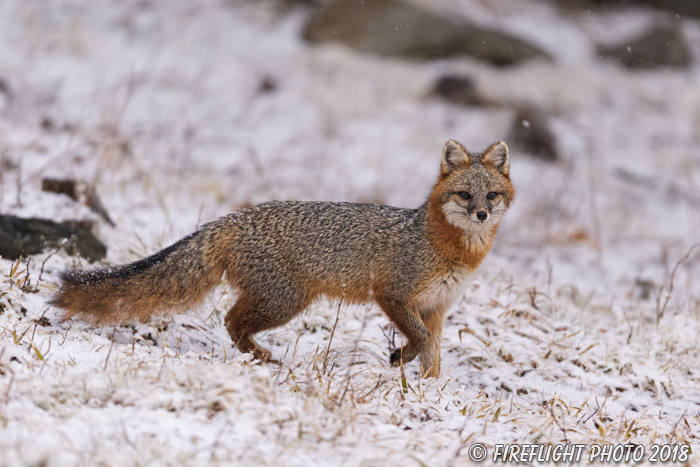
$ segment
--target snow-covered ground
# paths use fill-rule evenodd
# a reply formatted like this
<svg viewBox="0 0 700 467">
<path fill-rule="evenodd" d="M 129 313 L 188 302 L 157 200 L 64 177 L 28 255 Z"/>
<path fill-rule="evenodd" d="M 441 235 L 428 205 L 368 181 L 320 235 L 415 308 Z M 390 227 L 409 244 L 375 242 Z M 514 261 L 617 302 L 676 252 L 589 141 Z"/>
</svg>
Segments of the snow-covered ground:
<svg viewBox="0 0 700 467">
<path fill-rule="evenodd" d="M 0 212 L 56 219 L 100 219 L 83 204 L 39 190 L 44 175 L 93 181 L 117 228 L 100 221 L 100 236 L 109 248 L 106 264 L 125 263 L 161 249 L 202 224 L 232 210 L 271 199 L 376 202 L 414 208 L 422 203 L 437 175 L 442 144 L 451 137 L 478 151 L 507 136 L 513 112 L 505 109 L 466 109 L 429 97 L 432 82 L 445 72 L 471 74 L 484 93 L 508 102 L 529 102 L 551 113 L 563 160 L 554 166 L 512 150 L 512 171 L 518 200 L 505 219 L 489 256 L 448 316 L 443 334 L 443 371 L 440 379 L 420 380 L 415 362 L 400 370 L 388 366 L 389 341 L 401 342 L 377 307 L 319 303 L 301 318 L 258 338 L 281 363 L 261 365 L 234 349 L 221 321 L 236 297 L 221 286 L 199 310 L 154 323 L 103 328 L 61 321 L 59 311 L 47 305 L 61 269 L 91 265 L 60 252 L 41 265 L 50 252 L 23 261 L 10 278 L 14 263 L 0 258 L 0 465 L 342 465 L 346 466 L 465 465 L 471 443 L 637 443 L 680 443 L 693 445 L 691 462 L 698 462 L 700 432 L 700 246 L 687 254 L 700 237 L 700 68 L 633 73 L 597 58 L 594 46 L 634 34 L 651 21 L 652 11 L 596 13 L 557 10 L 549 3 L 527 0 L 417 2 L 510 30 L 548 49 L 558 61 L 498 69 L 465 58 L 423 63 L 359 55 L 340 46 L 308 46 L 298 38 L 307 10 L 272 1 L 2 0 L 0 8 L 0 143 Z M 700 22 L 682 20 L 697 63 L 700 56 Z M 272 92 L 260 91 L 264 80 L 275 82 Z"/>
</svg>

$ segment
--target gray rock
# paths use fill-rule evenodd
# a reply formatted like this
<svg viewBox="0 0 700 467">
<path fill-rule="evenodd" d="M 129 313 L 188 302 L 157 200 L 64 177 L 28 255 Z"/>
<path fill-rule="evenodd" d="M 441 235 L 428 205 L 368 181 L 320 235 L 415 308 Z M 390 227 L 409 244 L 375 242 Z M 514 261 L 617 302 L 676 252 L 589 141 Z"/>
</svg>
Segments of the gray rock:
<svg viewBox="0 0 700 467">
<path fill-rule="evenodd" d="M 91 262 L 98 261 L 106 256 L 106 246 L 89 231 L 79 227 L 77 222 L 57 223 L 47 219 L 29 219 L 6 215 L 0 215 L 0 257 L 13 260 L 31 255 L 40 253 L 46 249 L 57 249 L 65 239 L 69 239 L 63 248 L 70 256 L 76 253 Z"/>
<path fill-rule="evenodd" d="M 361 52 L 383 56 L 395 56 L 408 58 L 427 59 L 466 55 L 498 65 L 509 65 L 532 59 L 551 59 L 549 54 L 537 46 L 503 32 L 484 28 L 468 22 L 447 17 L 399 0 L 335 0 L 313 13 L 303 31 L 304 38 L 311 42 L 334 42 L 341 43 Z"/>
<path fill-rule="evenodd" d="M 700 1 L 696 0 L 647 0 L 647 3 L 656 8 L 661 9 L 683 16 L 688 16 L 698 18 L 700 18 Z"/>
<path fill-rule="evenodd" d="M 700 18 L 700 1 L 696 0 L 558 0 L 557 5 L 566 7 L 584 9 L 595 8 L 599 10 L 618 9 L 628 7 L 650 7 L 659 10 L 665 11 L 682 16 Z"/>
<path fill-rule="evenodd" d="M 602 46 L 598 47 L 598 51 L 602 56 L 615 59 L 620 63 L 630 69 L 649 69 L 661 67 L 688 67 L 691 63 L 691 53 L 680 25 L 675 22 L 671 24 L 656 25 L 646 32 L 639 36 L 610 47 Z"/>
<path fill-rule="evenodd" d="M 472 78 L 464 75 L 446 75 L 438 79 L 434 86 L 432 93 L 452 103 L 465 106 L 493 106 L 496 104 L 480 93 Z"/>
<path fill-rule="evenodd" d="M 79 201 L 83 197 L 86 205 L 101 216 L 103 220 L 110 224 L 114 228 L 116 226 L 108 213 L 96 191 L 95 186 L 72 179 L 62 179 L 44 178 L 42 181 L 42 191 L 52 192 L 68 196 L 75 201 Z"/>
<path fill-rule="evenodd" d="M 1 78 L 0 79 L 0 96 L 4 96 L 7 100 L 8 99 L 10 98 L 12 94 L 9 86 L 5 80 Z"/>
<path fill-rule="evenodd" d="M 517 110 L 507 139 L 509 144 L 526 154 L 550 162 L 555 162 L 559 160 L 559 155 L 557 149 L 556 138 L 550 127 L 548 116 L 542 111 L 533 107 L 524 107 Z"/>
<path fill-rule="evenodd" d="M 76 181 L 72 179 L 64 179 L 44 178 L 42 181 L 42 191 L 51 192 L 59 194 L 63 194 L 69 197 L 75 201 L 79 201 L 79 195 Z M 43 122 L 49 121 L 45 119 Z"/>
</svg>

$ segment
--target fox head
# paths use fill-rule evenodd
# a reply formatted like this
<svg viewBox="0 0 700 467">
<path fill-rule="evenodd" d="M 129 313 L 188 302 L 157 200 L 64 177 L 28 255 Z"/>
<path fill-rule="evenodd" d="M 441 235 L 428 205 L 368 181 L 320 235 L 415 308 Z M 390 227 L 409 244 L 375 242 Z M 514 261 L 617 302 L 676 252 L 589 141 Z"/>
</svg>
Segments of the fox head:
<svg viewBox="0 0 700 467">
<path fill-rule="evenodd" d="M 454 226 L 468 232 L 488 229 L 497 224 L 514 199 L 515 191 L 509 176 L 509 154 L 507 145 L 503 142 L 493 144 L 481 154 L 468 152 L 460 143 L 450 139 L 444 146 L 439 180 L 435 187 L 433 194 L 448 222 Z"/>
</svg>

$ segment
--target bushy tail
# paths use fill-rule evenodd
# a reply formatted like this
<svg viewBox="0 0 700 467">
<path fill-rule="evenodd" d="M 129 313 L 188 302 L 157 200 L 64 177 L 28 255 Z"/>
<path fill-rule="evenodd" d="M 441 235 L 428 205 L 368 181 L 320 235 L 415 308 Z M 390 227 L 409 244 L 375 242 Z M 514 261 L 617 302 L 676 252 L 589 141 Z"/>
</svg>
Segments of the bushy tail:
<svg viewBox="0 0 700 467">
<path fill-rule="evenodd" d="M 184 238 L 167 248 L 145 259 L 123 266 L 102 268 L 94 270 L 66 271 L 61 274 L 62 285 L 50 303 L 55 306 L 66 310 L 65 319 L 76 317 L 98 324 L 107 324 L 133 320 L 146 321 L 154 315 L 186 310 L 201 302 L 212 288 L 219 283 L 226 269 L 226 240 L 228 236 L 225 230 L 226 218 L 223 218 Z"/>
</svg>

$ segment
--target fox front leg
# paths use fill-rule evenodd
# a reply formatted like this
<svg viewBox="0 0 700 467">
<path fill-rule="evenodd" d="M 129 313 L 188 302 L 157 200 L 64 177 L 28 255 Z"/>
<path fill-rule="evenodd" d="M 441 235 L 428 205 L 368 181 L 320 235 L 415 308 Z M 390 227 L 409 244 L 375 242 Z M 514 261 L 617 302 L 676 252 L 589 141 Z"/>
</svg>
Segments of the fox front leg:
<svg viewBox="0 0 700 467">
<path fill-rule="evenodd" d="M 421 370 L 424 377 L 438 377 L 440 373 L 440 356 L 443 319 L 445 312 L 444 310 L 431 310 L 420 314 L 422 319 L 430 335 L 430 338 L 419 354 Z"/>
<path fill-rule="evenodd" d="M 394 366 L 409 362 L 423 352 L 430 340 L 430 334 L 419 314 L 415 308 L 396 300 L 386 299 L 378 299 L 377 301 L 389 318 L 397 327 L 402 334 L 408 339 L 408 343 L 402 347 L 393 351 L 390 356 L 390 364 Z"/>
<path fill-rule="evenodd" d="M 429 333 L 429 338 L 418 347 L 412 346 L 409 338 L 409 344 L 393 351 L 390 357 L 390 361 L 392 365 L 396 366 L 403 362 L 407 362 L 418 356 L 419 358 L 422 376 L 426 378 L 433 377 L 439 377 L 440 373 L 440 358 L 443 312 L 432 311 L 422 315 L 422 320 Z"/>
</svg>

